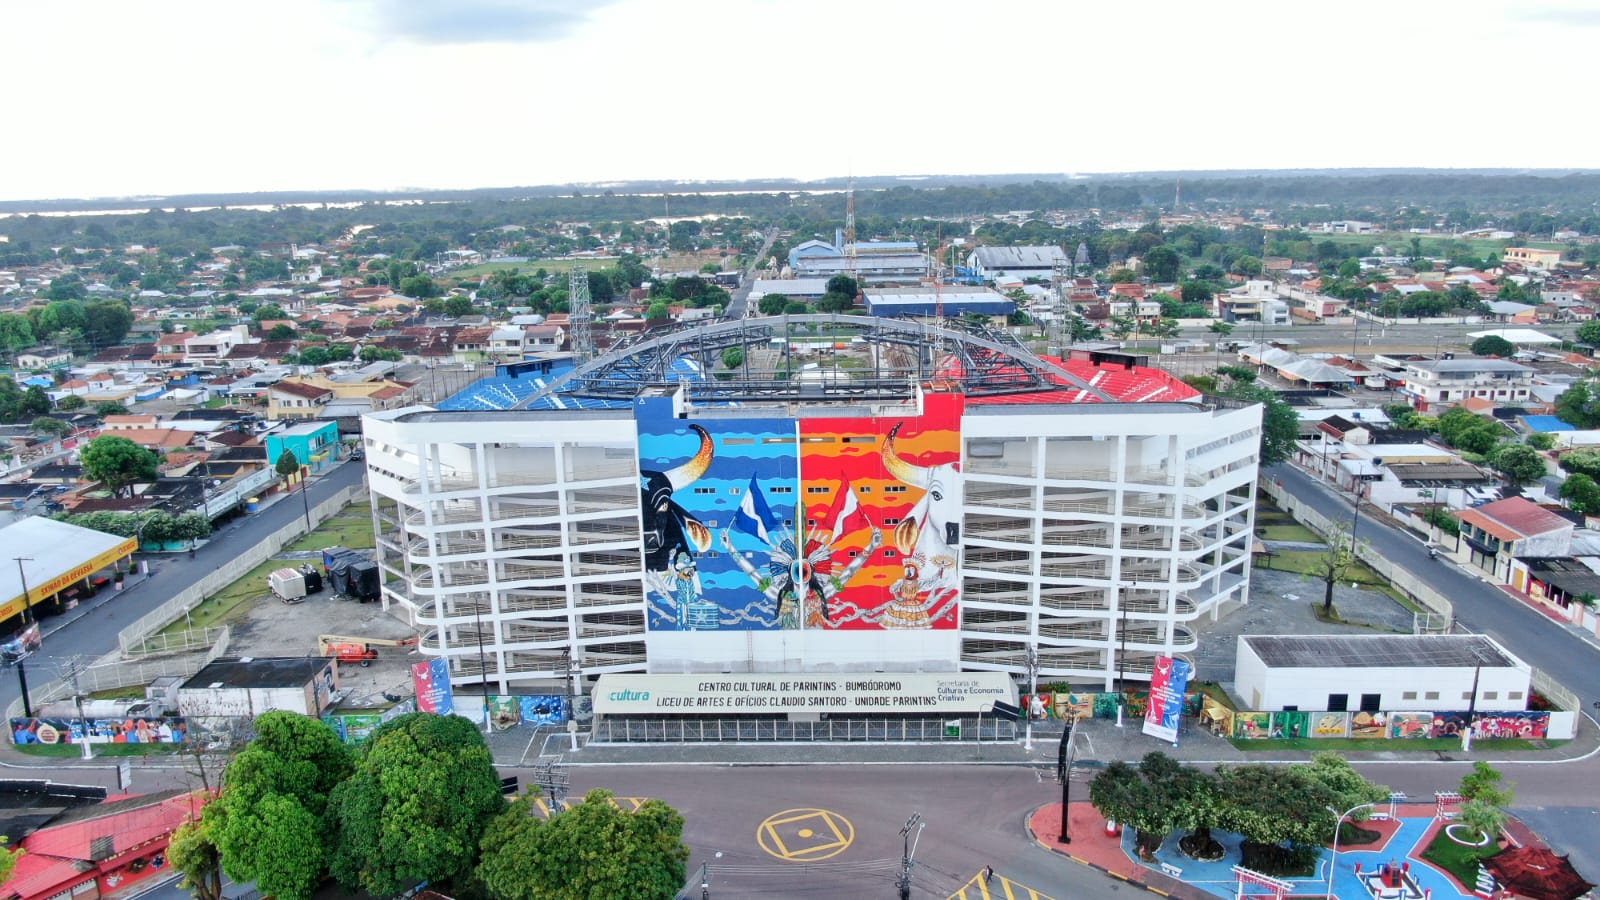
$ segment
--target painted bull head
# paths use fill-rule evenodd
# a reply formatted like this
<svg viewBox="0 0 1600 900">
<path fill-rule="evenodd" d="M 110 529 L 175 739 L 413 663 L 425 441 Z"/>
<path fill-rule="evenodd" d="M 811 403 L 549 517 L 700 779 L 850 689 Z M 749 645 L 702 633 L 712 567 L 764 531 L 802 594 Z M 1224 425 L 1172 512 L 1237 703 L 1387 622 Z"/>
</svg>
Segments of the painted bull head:
<svg viewBox="0 0 1600 900">
<path fill-rule="evenodd" d="M 646 570 L 662 572 L 669 570 L 679 552 L 703 552 L 711 546 L 712 535 L 709 529 L 675 501 L 674 495 L 703 476 L 708 469 L 714 454 L 713 442 L 708 432 L 699 425 L 690 425 L 691 429 L 699 435 L 700 445 L 695 455 L 682 464 L 664 472 L 641 470 L 640 476 L 642 516 Z"/>
<path fill-rule="evenodd" d="M 895 528 L 894 543 L 902 555 L 919 557 L 927 563 L 941 569 L 952 569 L 956 561 L 960 527 L 961 487 L 959 463 L 953 462 L 930 466 L 915 465 L 900 457 L 895 448 L 896 435 L 904 423 L 897 423 L 891 429 L 884 442 L 882 453 L 885 468 L 897 481 L 923 490 L 924 494 Z"/>
</svg>

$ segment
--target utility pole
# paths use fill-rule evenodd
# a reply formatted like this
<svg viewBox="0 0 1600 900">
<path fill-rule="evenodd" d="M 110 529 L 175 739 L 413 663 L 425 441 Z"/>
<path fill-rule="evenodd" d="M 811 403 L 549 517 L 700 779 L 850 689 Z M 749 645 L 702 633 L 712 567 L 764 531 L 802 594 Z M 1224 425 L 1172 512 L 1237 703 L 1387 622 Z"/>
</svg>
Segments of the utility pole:
<svg viewBox="0 0 1600 900">
<path fill-rule="evenodd" d="M 710 900 L 709 888 L 711 878 L 710 859 L 702 862 L 700 869 L 701 895 L 702 900 Z M 720 851 L 716 851 L 714 855 L 714 859 L 720 859 L 724 854 Z"/>
<path fill-rule="evenodd" d="M 910 900 L 911 874 L 916 843 L 912 833 L 915 832 L 915 838 L 919 840 L 921 831 L 926 825 L 920 813 L 914 811 L 900 831 L 903 841 L 902 872 L 897 884 L 900 900 Z"/>
<path fill-rule="evenodd" d="M 24 601 L 24 624 L 33 624 L 35 620 L 31 610 L 31 599 L 25 573 L 24 561 L 34 561 L 34 558 L 26 557 L 15 557 L 21 582 Z"/>
<path fill-rule="evenodd" d="M 81 661 L 77 657 L 68 661 L 68 677 L 71 685 L 79 719 L 80 726 L 82 755 L 83 759 L 88 760 L 93 758 L 93 751 L 89 743 L 90 733 L 89 725 L 84 706 L 85 697 L 79 686 L 79 676 L 83 668 Z"/>
<path fill-rule="evenodd" d="M 1073 712 L 1068 729 L 1063 734 L 1058 750 L 1057 776 L 1062 788 L 1062 814 L 1059 841 L 1065 844 L 1071 844 L 1069 815 L 1070 809 L 1070 784 L 1075 752 L 1074 738 L 1078 716 Z"/>
<path fill-rule="evenodd" d="M 1027 682 L 1025 686 L 1026 693 L 1031 696 L 1037 689 L 1038 656 L 1036 647 L 1031 643 L 1027 648 Z M 1023 713 L 1026 718 L 1025 737 L 1025 751 L 1032 752 L 1033 719 L 1030 702 L 1023 700 Z"/>
<path fill-rule="evenodd" d="M 552 815 L 564 809 L 569 780 L 569 775 L 558 758 L 547 763 L 537 764 L 534 768 L 534 773 L 530 780 L 536 786 L 545 792 Z"/>
</svg>

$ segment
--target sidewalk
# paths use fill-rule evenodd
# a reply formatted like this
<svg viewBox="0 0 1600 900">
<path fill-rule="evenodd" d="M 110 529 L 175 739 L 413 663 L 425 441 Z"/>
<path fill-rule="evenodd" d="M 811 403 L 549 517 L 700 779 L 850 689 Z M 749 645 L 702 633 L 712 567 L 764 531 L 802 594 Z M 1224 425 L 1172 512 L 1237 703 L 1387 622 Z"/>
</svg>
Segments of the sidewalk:
<svg viewBox="0 0 1600 900">
<path fill-rule="evenodd" d="M 589 743 L 586 734 L 579 733 L 580 750 L 573 753 L 565 732 L 516 729 L 491 736 L 490 744 L 499 766 L 523 766 L 559 755 L 572 766 L 645 765 L 987 765 L 1016 765 L 1055 768 L 1062 729 L 1059 721 L 1035 725 L 1032 750 L 1026 749 L 1022 741 L 994 743 L 950 742 L 891 744 L 839 743 L 715 743 L 615 744 Z M 1112 720 L 1092 719 L 1081 721 L 1077 730 L 1075 767 L 1095 769 L 1117 760 L 1135 761 L 1156 750 L 1188 764 L 1246 763 L 1292 763 L 1309 761 L 1316 750 L 1245 751 L 1186 720 L 1178 746 L 1141 734 L 1141 720 L 1131 720 L 1119 729 Z M 1353 762 L 1465 762 L 1482 760 L 1496 764 L 1537 762 L 1554 764 L 1579 761 L 1600 751 L 1600 730 L 1587 720 L 1580 725 L 1578 737 L 1554 748 L 1511 752 L 1473 752 L 1395 749 L 1401 741 L 1373 741 L 1386 749 L 1338 752 Z"/>
</svg>

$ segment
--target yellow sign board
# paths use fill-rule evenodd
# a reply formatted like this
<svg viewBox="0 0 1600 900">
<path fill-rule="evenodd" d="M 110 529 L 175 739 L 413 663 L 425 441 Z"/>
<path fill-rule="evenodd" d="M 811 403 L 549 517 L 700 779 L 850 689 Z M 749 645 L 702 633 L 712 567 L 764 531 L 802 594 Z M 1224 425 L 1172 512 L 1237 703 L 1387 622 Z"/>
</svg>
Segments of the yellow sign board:
<svg viewBox="0 0 1600 900">
<path fill-rule="evenodd" d="M 135 539 L 127 538 L 116 546 L 66 571 L 49 578 L 38 584 L 28 583 L 26 597 L 20 594 L 7 601 L 0 609 L 0 622 L 22 612 L 26 605 L 35 605 L 120 559 L 130 556 L 137 548 Z"/>
</svg>

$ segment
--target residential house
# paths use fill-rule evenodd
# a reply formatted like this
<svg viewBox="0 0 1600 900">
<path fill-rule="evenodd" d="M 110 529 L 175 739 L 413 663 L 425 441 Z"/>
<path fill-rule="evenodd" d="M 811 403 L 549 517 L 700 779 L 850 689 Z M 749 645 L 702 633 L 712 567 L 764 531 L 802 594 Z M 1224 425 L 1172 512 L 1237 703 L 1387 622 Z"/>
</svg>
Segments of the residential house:
<svg viewBox="0 0 1600 900">
<path fill-rule="evenodd" d="M 40 350 L 21 353 L 16 356 L 16 368 L 29 370 L 38 369 L 46 369 L 70 364 L 73 357 L 71 351 L 54 348 L 45 348 Z"/>
<path fill-rule="evenodd" d="M 1441 405 L 1447 407 L 1473 397 L 1513 403 L 1527 400 L 1534 383 L 1535 372 L 1532 368 L 1501 359 L 1468 358 L 1435 360 L 1406 361 L 1405 380 L 1399 391 L 1419 410 L 1427 411 Z"/>
<path fill-rule="evenodd" d="M 1516 265 L 1527 268 L 1535 268 L 1549 270 L 1555 269 L 1561 260 L 1561 251 L 1520 247 L 1507 247 L 1503 252 L 1501 258 L 1503 263 Z"/>
<path fill-rule="evenodd" d="M 1550 558 L 1571 556 L 1574 522 L 1520 496 L 1497 501 L 1473 508 L 1457 510 L 1454 514 L 1461 524 L 1461 544 L 1450 552 L 1463 565 L 1470 565 L 1486 573 L 1495 581 L 1525 590 L 1527 567 L 1514 565 L 1519 558 Z"/>
<path fill-rule="evenodd" d="M 306 419 L 319 417 L 323 406 L 334 399 L 335 395 L 331 388 L 284 378 L 267 389 L 268 407 L 268 418 L 273 420 L 290 419 Z"/>
</svg>

